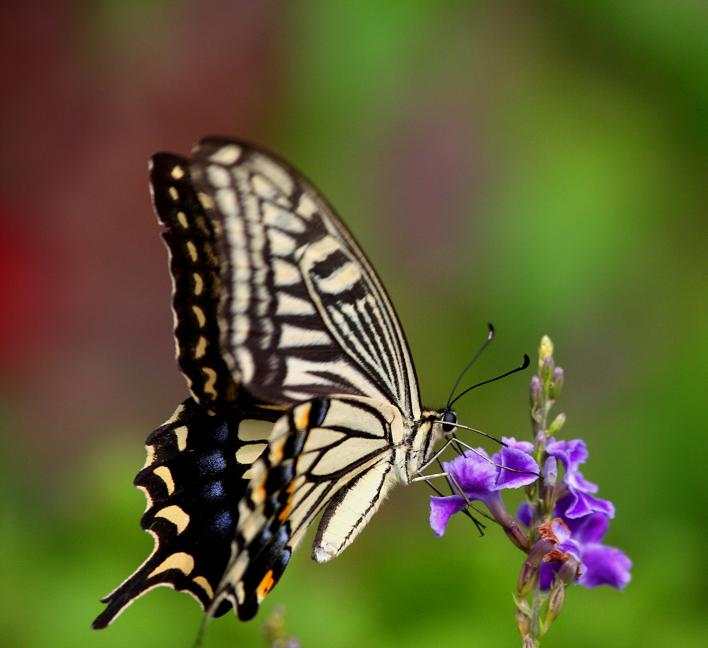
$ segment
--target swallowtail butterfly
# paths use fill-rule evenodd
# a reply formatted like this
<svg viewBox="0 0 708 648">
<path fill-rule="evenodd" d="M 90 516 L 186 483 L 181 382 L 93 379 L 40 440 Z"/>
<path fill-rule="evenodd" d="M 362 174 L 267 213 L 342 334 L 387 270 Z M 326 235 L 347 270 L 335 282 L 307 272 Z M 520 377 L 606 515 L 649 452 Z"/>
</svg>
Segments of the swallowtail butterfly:
<svg viewBox="0 0 708 648">
<path fill-rule="evenodd" d="M 417 380 L 406 339 L 387 294 L 363 252 L 322 195 L 294 168 L 271 154 L 240 141 L 209 137 L 198 144 L 189 158 L 160 152 L 151 159 L 150 178 L 154 205 L 170 255 L 177 359 L 191 394 L 146 441 L 147 459 L 134 484 L 144 490 L 148 505 L 140 523 L 155 539 L 154 551 L 132 575 L 102 601 L 107 605 L 92 626 L 107 627 L 127 605 L 154 587 L 164 585 L 191 594 L 211 616 L 220 616 L 233 606 L 241 620 L 254 617 L 262 600 L 279 580 L 292 553 L 317 515 L 322 512 L 311 555 L 321 563 L 338 556 L 362 531 L 393 484 L 410 483 L 433 453 L 433 446 L 456 417 L 448 408 L 434 412 L 421 407 Z M 268 421 L 268 435 L 255 439 L 243 421 Z"/>
</svg>

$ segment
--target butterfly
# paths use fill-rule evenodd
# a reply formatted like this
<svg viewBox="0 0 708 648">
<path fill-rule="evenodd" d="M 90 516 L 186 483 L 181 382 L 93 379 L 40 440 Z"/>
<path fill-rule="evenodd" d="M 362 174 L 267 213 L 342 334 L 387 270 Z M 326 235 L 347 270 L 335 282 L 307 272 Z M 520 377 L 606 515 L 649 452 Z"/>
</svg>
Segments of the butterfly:
<svg viewBox="0 0 708 648">
<path fill-rule="evenodd" d="M 250 619 L 282 575 L 295 548 L 317 516 L 322 512 L 311 553 L 321 563 L 338 556 L 359 535 L 395 483 L 411 483 L 433 455 L 435 444 L 457 421 L 452 409 L 428 410 L 421 406 L 417 377 L 405 336 L 386 291 L 363 252 L 326 200 L 300 173 L 278 157 L 244 142 L 221 138 L 205 138 L 185 157 L 160 152 L 151 159 L 150 178 L 153 201 L 170 257 L 177 360 L 191 394 L 146 441 L 147 459 L 134 481 L 148 499 L 140 525 L 154 537 L 154 550 L 137 570 L 102 601 L 107 605 L 92 627 L 105 628 L 133 601 L 156 586 L 168 586 L 192 595 L 210 616 L 220 616 L 233 607 L 240 619 Z"/>
</svg>

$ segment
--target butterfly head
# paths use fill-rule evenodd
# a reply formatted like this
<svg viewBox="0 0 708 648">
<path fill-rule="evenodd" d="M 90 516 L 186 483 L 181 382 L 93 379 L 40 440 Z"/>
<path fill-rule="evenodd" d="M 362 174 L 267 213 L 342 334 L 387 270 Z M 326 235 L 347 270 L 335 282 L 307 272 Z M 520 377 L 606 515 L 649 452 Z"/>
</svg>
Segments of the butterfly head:
<svg viewBox="0 0 708 648">
<path fill-rule="evenodd" d="M 443 434 L 448 434 L 454 431 L 457 421 L 457 416 L 455 412 L 447 407 L 440 412 L 440 421 L 442 425 L 442 430 Z"/>
</svg>

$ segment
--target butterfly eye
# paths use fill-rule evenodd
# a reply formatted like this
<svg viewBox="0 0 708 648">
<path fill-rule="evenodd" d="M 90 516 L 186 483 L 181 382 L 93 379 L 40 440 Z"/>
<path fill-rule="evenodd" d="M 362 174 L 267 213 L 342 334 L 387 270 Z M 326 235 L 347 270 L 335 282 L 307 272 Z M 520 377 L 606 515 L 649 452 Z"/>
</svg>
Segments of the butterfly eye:
<svg viewBox="0 0 708 648">
<path fill-rule="evenodd" d="M 449 433 L 453 431 L 457 420 L 456 414 L 451 410 L 444 410 L 442 417 L 442 428 L 444 433 Z"/>
</svg>

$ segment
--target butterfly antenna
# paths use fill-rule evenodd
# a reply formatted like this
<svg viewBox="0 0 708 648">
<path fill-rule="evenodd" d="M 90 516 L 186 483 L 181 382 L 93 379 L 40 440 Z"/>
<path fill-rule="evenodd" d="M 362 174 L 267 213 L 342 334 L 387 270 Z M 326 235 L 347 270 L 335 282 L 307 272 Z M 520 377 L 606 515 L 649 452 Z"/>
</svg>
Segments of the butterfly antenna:
<svg viewBox="0 0 708 648">
<path fill-rule="evenodd" d="M 461 381 L 467 372 L 479 357 L 484 350 L 494 338 L 495 334 L 495 330 L 493 325 L 490 321 L 488 324 L 488 332 L 487 337 L 481 346 L 472 358 L 460 373 L 453 386 L 448 399 L 448 403 L 445 409 L 449 409 L 454 401 L 452 400 L 454 393 L 457 389 Z"/>
<path fill-rule="evenodd" d="M 472 390 L 483 385 L 491 383 L 523 370 L 527 368 L 530 363 L 530 359 L 528 355 L 524 353 L 523 360 L 521 365 L 513 369 L 491 379 L 486 380 L 476 384 L 466 389 L 450 402 L 448 403 L 447 408 L 450 408 L 458 400 L 463 396 Z"/>
</svg>

